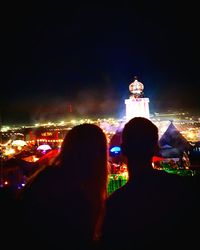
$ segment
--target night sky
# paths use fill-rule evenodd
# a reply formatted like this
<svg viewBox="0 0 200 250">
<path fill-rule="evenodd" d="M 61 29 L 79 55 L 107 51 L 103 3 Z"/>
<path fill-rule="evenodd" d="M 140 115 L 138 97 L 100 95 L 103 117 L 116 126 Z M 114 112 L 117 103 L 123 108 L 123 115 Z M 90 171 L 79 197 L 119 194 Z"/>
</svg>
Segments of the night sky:
<svg viewBox="0 0 200 250">
<path fill-rule="evenodd" d="M 2 38 L 3 42 L 2 51 L 2 80 L 0 97 L 2 123 L 17 122 L 35 122 L 43 119 L 62 118 L 97 116 L 108 116 L 121 117 L 125 115 L 125 108 L 124 99 L 129 97 L 128 85 L 133 81 L 135 75 L 144 85 L 144 95 L 150 98 L 150 113 L 181 109 L 187 111 L 198 111 L 200 106 L 200 100 L 198 92 L 200 51 L 198 38 L 199 34 L 199 8 L 190 2 L 178 4 L 160 1 L 160 4 L 149 1 L 137 4 L 132 1 L 128 3 L 95 1 L 82 1 L 82 3 L 74 1 L 73 4 L 55 5 L 49 3 L 45 5 L 28 3 L 28 5 L 18 3 L 14 4 L 8 3 L 2 8 L 3 19 Z M 69 112 L 71 106 L 73 112 Z"/>
</svg>

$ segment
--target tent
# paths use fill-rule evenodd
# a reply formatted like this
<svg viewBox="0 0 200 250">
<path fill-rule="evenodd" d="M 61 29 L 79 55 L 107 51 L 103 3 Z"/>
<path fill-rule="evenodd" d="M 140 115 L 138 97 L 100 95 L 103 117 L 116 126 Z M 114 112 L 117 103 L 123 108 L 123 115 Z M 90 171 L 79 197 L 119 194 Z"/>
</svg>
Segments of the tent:
<svg viewBox="0 0 200 250">
<path fill-rule="evenodd" d="M 37 150 L 48 151 L 46 150 L 51 150 L 52 148 L 47 144 L 43 144 L 39 146 L 38 145 Z"/>
<path fill-rule="evenodd" d="M 187 140 L 174 125 L 172 120 L 167 129 L 164 133 L 159 140 L 160 154 L 162 157 L 169 158 L 182 157 L 183 153 L 186 152 L 187 152 L 192 149 L 192 146 Z"/>
<path fill-rule="evenodd" d="M 27 145 L 27 143 L 23 140 L 14 140 L 14 142 L 13 140 L 11 144 L 14 146 L 21 146 L 22 147 Z"/>
</svg>

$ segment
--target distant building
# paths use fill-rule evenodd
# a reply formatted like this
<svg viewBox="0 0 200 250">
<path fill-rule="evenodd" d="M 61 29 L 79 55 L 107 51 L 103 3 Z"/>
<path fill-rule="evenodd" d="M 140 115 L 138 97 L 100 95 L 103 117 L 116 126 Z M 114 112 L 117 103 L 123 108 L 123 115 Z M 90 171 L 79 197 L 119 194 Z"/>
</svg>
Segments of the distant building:
<svg viewBox="0 0 200 250">
<path fill-rule="evenodd" d="M 144 117 L 148 119 L 150 118 L 149 107 L 149 98 L 144 98 L 144 92 L 143 94 L 144 86 L 144 85 L 136 79 L 138 78 L 136 76 L 135 79 L 129 86 L 129 90 L 131 93 L 129 99 L 125 99 L 126 111 L 126 122 L 135 117 Z"/>
</svg>

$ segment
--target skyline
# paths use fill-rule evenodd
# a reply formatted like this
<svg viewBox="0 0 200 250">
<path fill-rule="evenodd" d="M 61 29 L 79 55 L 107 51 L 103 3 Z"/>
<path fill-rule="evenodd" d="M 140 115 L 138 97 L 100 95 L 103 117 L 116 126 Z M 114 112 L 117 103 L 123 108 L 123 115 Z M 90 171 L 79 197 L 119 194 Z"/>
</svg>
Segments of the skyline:
<svg viewBox="0 0 200 250">
<path fill-rule="evenodd" d="M 63 6 L 52 5 L 44 6 L 31 5 L 25 12 L 19 4 L 11 7 L 6 6 L 4 10 L 3 49 L 3 91 L 1 91 L 1 116 L 4 121 L 15 119 L 26 119 L 33 120 L 48 113 L 63 114 L 68 111 L 69 103 L 73 108 L 75 113 L 82 115 L 105 114 L 115 114 L 118 118 L 125 110 L 124 100 L 130 96 L 128 85 L 133 81 L 135 75 L 144 85 L 144 95 L 150 99 L 150 112 L 163 111 L 170 109 L 183 109 L 197 112 L 200 104 L 198 92 L 199 78 L 198 74 L 199 66 L 198 30 L 197 7 L 183 3 L 178 5 L 146 3 L 130 4 L 94 3 L 87 1 L 83 3 L 76 3 Z"/>
</svg>

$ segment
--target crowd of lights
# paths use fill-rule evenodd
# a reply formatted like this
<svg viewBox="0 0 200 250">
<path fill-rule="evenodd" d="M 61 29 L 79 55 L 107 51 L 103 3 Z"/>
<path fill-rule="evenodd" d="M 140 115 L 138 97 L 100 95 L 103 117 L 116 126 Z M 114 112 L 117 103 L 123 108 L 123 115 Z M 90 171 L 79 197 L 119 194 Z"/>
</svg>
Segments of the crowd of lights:
<svg viewBox="0 0 200 250">
<path fill-rule="evenodd" d="M 67 121 L 61 121 L 57 123 L 53 122 L 42 123 L 38 123 L 31 126 L 14 127 L 4 126 L 1 129 L 1 134 L 18 134 L 23 136 L 23 134 L 18 132 L 22 129 L 27 127 L 32 129 L 37 128 L 50 128 L 60 130 L 67 127 L 68 131 L 74 126 L 79 124 L 88 123 L 93 123 L 101 127 L 105 133 L 107 137 L 108 143 L 117 130 L 118 129 L 123 127 L 125 121 L 112 118 L 106 119 L 99 119 L 95 120 L 89 119 L 83 119 Z M 37 138 L 34 140 L 14 140 L 8 137 L 8 140 L 5 142 L 0 141 L 0 146 L 1 158 L 6 160 L 16 156 L 22 151 L 31 150 L 36 144 L 38 149 L 40 146 L 47 147 L 51 150 L 51 144 L 55 142 L 60 149 L 64 138 L 57 138 L 51 139 Z M 188 122 L 184 122 L 180 120 L 174 122 L 175 125 L 181 133 L 188 141 L 193 142 L 200 141 L 200 122 Z M 110 173 L 109 180 L 109 192 L 112 192 L 113 188 L 112 187 L 114 181 L 118 180 L 118 182 L 121 185 L 125 184 L 128 179 L 128 174 L 126 166 L 117 165 L 113 167 L 118 170 L 114 173 Z M 156 119 L 151 119 L 159 129 L 159 136 L 161 136 L 166 130 L 170 122 Z M 24 160 L 28 162 L 37 162 L 41 158 L 34 154 L 28 157 L 24 157 Z M 172 165 L 171 165 L 164 165 L 166 166 L 164 170 L 168 171 L 170 173 L 180 170 Z M 5 186 L 10 185 L 9 180 L 2 179 L 0 185 Z M 19 185 L 19 188 L 21 188 L 25 185 L 26 181 L 25 175 Z M 113 152 L 117 154 L 120 150 L 120 148 L 113 148 Z M 179 171 L 179 174 L 184 172 Z M 154 167 L 156 168 L 155 164 Z M 165 164 L 165 162 L 162 163 Z"/>
</svg>

